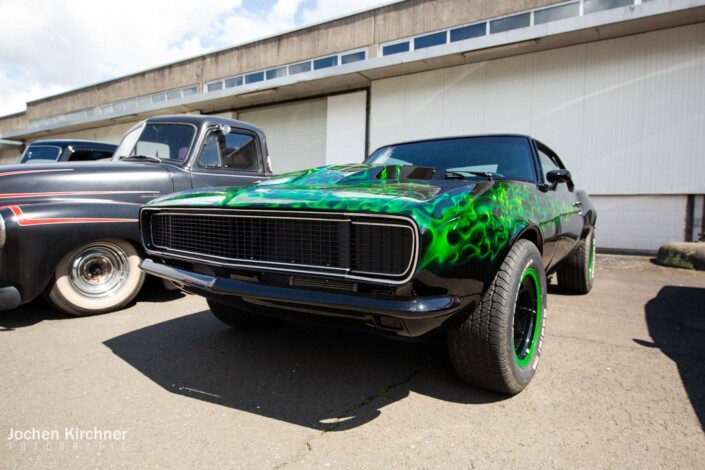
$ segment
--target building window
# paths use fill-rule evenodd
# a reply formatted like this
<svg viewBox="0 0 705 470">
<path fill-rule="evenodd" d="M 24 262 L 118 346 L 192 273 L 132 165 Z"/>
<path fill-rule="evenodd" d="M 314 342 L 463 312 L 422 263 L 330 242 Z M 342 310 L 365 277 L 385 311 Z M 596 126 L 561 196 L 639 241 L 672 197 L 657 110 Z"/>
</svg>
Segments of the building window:
<svg viewBox="0 0 705 470">
<path fill-rule="evenodd" d="M 306 61 L 308 62 L 304 62 L 296 64 L 291 65 L 288 67 L 289 75 L 292 75 L 300 73 L 307 72 L 311 70 L 311 61 Z"/>
<path fill-rule="evenodd" d="M 450 30 L 450 41 L 452 42 L 469 39 L 486 35 L 486 23 L 479 23 Z"/>
<path fill-rule="evenodd" d="M 338 56 L 330 56 L 332 57 L 327 57 L 319 59 L 313 61 L 313 66 L 315 70 L 326 68 L 338 65 Z"/>
<path fill-rule="evenodd" d="M 285 77 L 287 75 L 287 71 L 286 67 L 282 67 L 278 68 L 272 69 L 266 71 L 266 79 L 269 80 L 277 78 Z"/>
<path fill-rule="evenodd" d="M 416 50 L 435 46 L 445 44 L 447 40 L 447 35 L 446 31 L 437 33 L 431 34 L 414 38 L 414 49 Z"/>
<path fill-rule="evenodd" d="M 226 88 L 230 88 L 238 86 L 241 86 L 243 83 L 243 79 L 242 75 L 237 77 L 232 77 L 225 80 L 225 86 Z"/>
<path fill-rule="evenodd" d="M 535 25 L 564 19 L 579 16 L 579 3 L 575 2 L 541 10 L 534 11 L 534 23 Z"/>
<path fill-rule="evenodd" d="M 588 14 L 600 11 L 631 5 L 635 2 L 632 0 L 584 0 L 584 14 Z"/>
<path fill-rule="evenodd" d="M 184 96 L 188 96 L 193 95 L 198 93 L 198 88 L 195 86 L 191 87 L 182 89 L 183 95 Z"/>
<path fill-rule="evenodd" d="M 264 79 L 264 72 L 256 72 L 251 74 L 245 75 L 245 83 L 248 84 L 263 81 Z"/>
<path fill-rule="evenodd" d="M 364 51 L 357 51 L 359 52 L 348 53 L 350 54 L 341 55 L 341 64 L 346 64 L 354 62 L 361 61 L 366 59 L 366 52 Z"/>
<path fill-rule="evenodd" d="M 495 20 L 490 22 L 490 33 L 493 34 L 526 27 L 530 26 L 530 13 L 525 13 Z"/>
<path fill-rule="evenodd" d="M 223 89 L 223 82 L 221 81 L 217 82 L 208 83 L 207 86 L 207 92 L 211 92 L 221 90 Z"/>
<path fill-rule="evenodd" d="M 386 55 L 390 55 L 399 53 L 408 52 L 410 48 L 410 42 L 402 42 L 394 44 L 385 46 L 382 47 L 382 54 L 386 56 Z"/>
</svg>

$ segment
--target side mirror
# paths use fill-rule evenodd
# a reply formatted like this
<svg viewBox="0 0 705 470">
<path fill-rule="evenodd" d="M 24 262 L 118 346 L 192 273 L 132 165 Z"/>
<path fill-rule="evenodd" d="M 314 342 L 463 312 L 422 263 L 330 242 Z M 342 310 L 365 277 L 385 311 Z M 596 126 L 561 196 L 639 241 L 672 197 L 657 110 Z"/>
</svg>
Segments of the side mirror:
<svg viewBox="0 0 705 470">
<path fill-rule="evenodd" d="M 546 175 L 547 181 L 552 184 L 565 183 L 573 182 L 569 171 L 564 169 L 550 170 Z"/>
<path fill-rule="evenodd" d="M 546 175 L 546 178 L 549 184 L 544 186 L 544 190 L 554 190 L 559 183 L 566 183 L 569 191 L 573 192 L 574 188 L 574 184 L 571 175 L 569 171 L 564 169 L 558 169 L 549 171 Z"/>
<path fill-rule="evenodd" d="M 231 133 L 231 127 L 228 125 L 219 125 L 218 128 L 223 135 L 227 135 Z"/>
</svg>

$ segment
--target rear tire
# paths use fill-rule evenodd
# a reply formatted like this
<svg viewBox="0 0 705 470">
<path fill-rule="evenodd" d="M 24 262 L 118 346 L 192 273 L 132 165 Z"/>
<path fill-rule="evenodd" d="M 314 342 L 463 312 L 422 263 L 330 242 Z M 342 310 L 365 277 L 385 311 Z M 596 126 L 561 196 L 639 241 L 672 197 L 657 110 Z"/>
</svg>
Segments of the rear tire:
<svg viewBox="0 0 705 470">
<path fill-rule="evenodd" d="M 563 263 L 557 273 L 558 286 L 565 292 L 576 294 L 588 294 L 593 287 L 594 277 L 595 251 L 596 247 L 594 233 L 595 232 L 591 230 L 589 234 L 583 239 L 578 242 L 578 244 Z"/>
<path fill-rule="evenodd" d="M 268 317 L 263 316 L 251 313 L 246 310 L 244 305 L 237 307 L 220 303 L 207 298 L 208 305 L 215 317 L 224 323 L 239 330 L 246 331 L 260 331 L 274 325 L 274 320 Z M 231 299 L 237 303 L 245 303 L 238 299 Z"/>
<path fill-rule="evenodd" d="M 546 278 L 541 255 L 534 244 L 526 240 L 519 240 L 512 248 L 479 304 L 468 318 L 460 325 L 449 332 L 447 340 L 451 362 L 458 376 L 464 381 L 480 387 L 506 394 L 517 394 L 525 388 L 534 376 L 542 348 L 546 314 Z"/>
<path fill-rule="evenodd" d="M 106 313 L 118 310 L 133 300 L 144 283 L 145 273 L 138 268 L 141 259 L 135 248 L 130 242 L 120 239 L 107 239 L 90 242 L 76 248 L 65 255 L 58 264 L 53 277 L 45 293 L 45 298 L 57 309 L 72 316 L 85 316 Z"/>
</svg>

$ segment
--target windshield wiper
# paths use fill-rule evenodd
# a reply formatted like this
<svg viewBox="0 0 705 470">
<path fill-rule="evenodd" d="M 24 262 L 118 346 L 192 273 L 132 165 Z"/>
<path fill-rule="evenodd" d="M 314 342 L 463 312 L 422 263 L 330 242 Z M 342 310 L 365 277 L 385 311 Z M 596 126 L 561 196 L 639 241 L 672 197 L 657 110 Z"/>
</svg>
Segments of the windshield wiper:
<svg viewBox="0 0 705 470">
<path fill-rule="evenodd" d="M 120 159 L 125 160 L 130 160 L 147 161 L 160 163 L 161 159 L 157 157 L 153 156 L 143 155 L 131 155 L 133 156 L 123 157 Z"/>
<path fill-rule="evenodd" d="M 485 172 L 465 171 L 459 170 L 461 171 L 452 171 L 446 171 L 446 178 L 451 179 L 464 179 L 467 174 L 475 176 L 485 177 L 489 180 L 494 180 L 493 176 L 491 172 Z"/>
</svg>

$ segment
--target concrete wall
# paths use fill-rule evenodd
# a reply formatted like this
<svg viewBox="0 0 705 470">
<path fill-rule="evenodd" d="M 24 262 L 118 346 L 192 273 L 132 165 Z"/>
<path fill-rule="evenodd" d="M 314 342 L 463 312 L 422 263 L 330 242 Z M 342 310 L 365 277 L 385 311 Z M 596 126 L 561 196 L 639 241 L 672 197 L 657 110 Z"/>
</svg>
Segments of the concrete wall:
<svg viewBox="0 0 705 470">
<path fill-rule="evenodd" d="M 17 163 L 21 155 L 21 150 L 10 149 L 8 150 L 0 150 L 0 165 L 12 164 Z"/>
<path fill-rule="evenodd" d="M 502 16 L 551 4 L 563 3 L 559 0 L 514 0 L 510 1 L 484 0 L 436 0 L 432 1 L 413 0 L 381 9 L 376 10 L 374 43 L 377 44 L 395 39 L 438 30 L 453 26 L 469 24 L 480 20 Z"/>
</svg>

